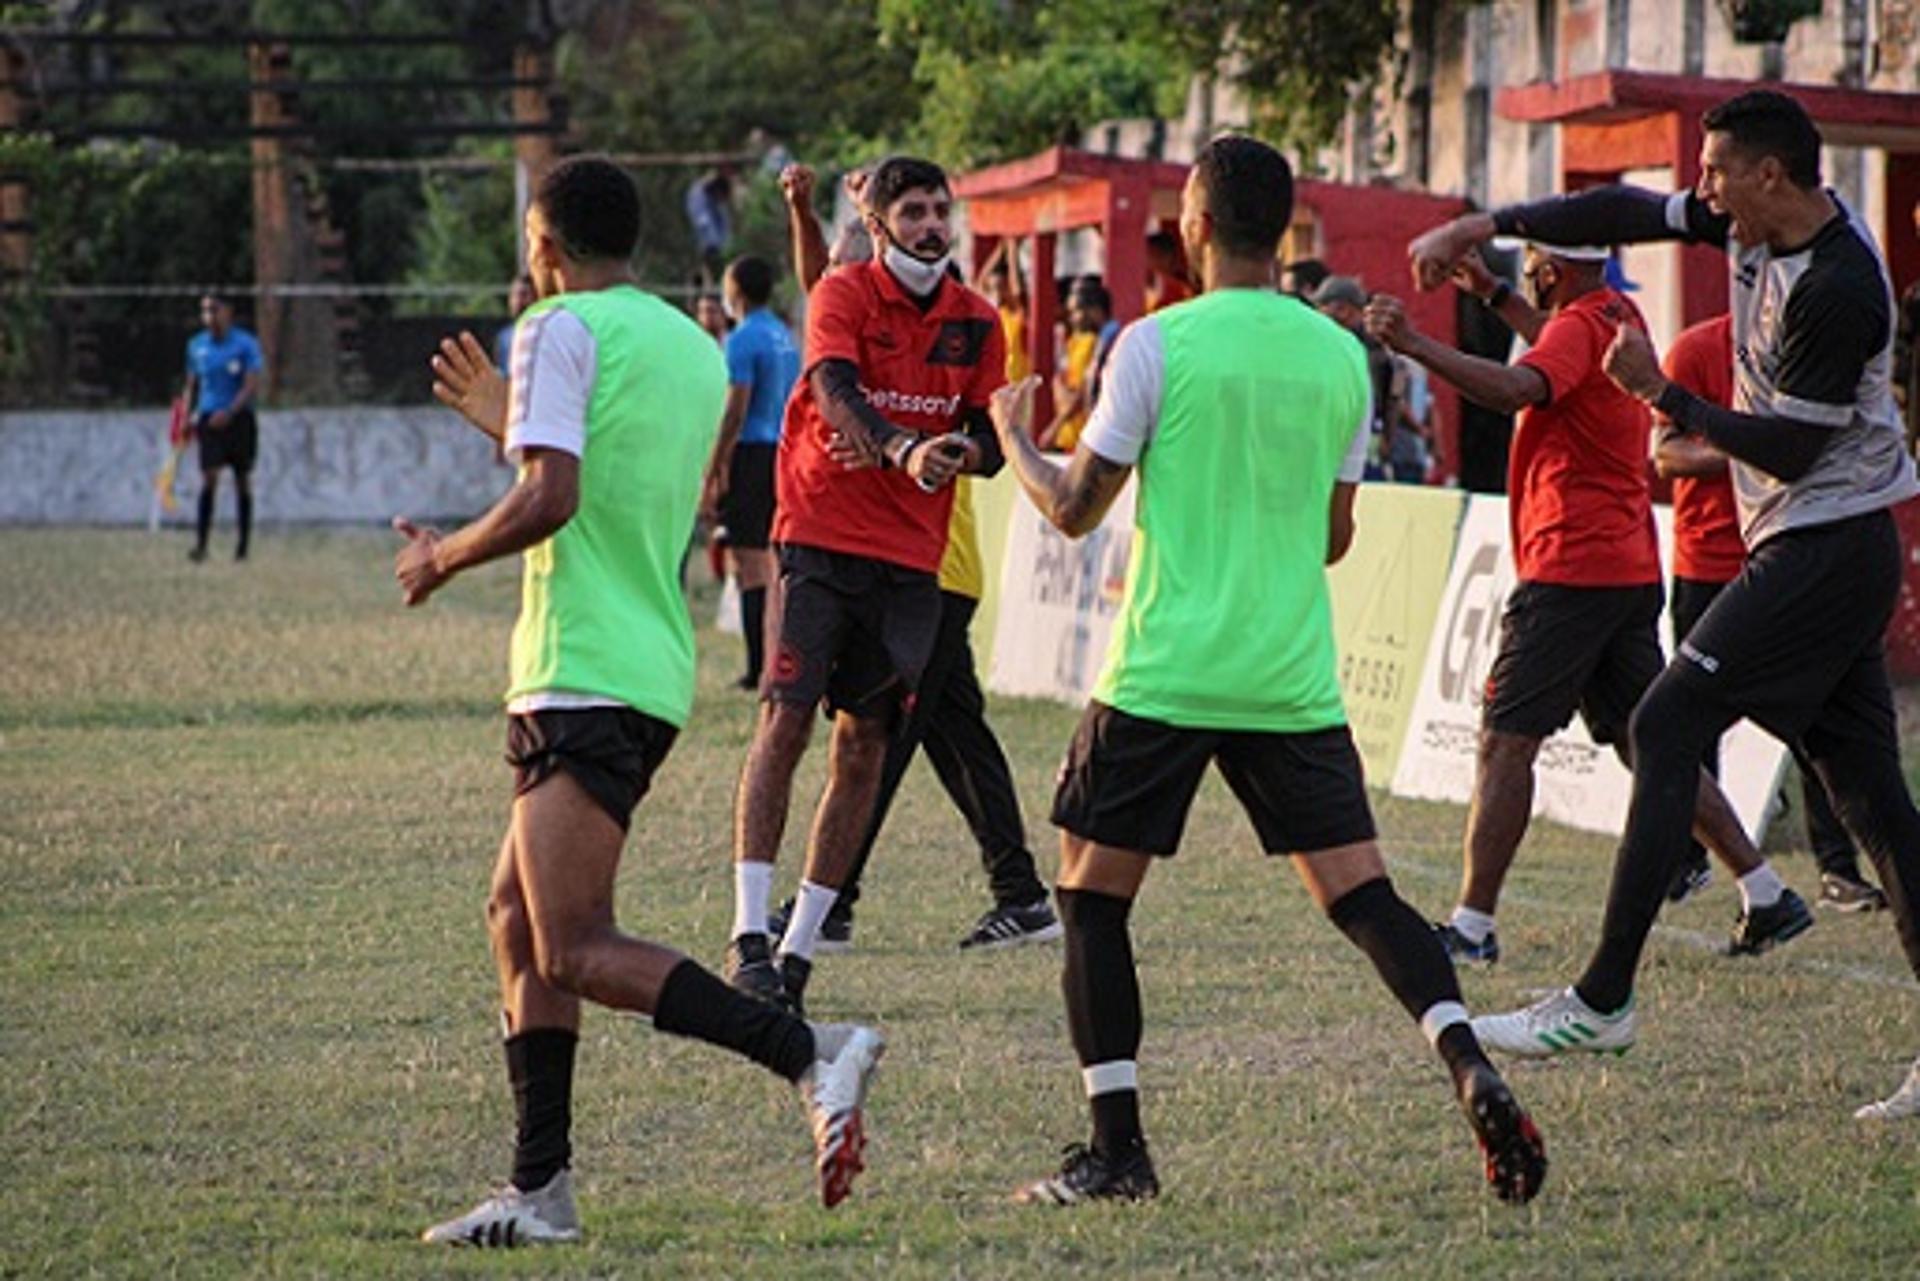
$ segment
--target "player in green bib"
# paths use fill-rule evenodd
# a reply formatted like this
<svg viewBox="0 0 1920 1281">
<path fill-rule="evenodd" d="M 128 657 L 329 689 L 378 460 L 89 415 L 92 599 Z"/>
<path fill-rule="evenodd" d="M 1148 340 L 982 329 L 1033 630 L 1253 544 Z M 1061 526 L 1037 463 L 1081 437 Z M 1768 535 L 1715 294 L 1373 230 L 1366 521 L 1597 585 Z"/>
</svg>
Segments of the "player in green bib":
<svg viewBox="0 0 1920 1281">
<path fill-rule="evenodd" d="M 1500 1198 L 1523 1203 L 1537 1194 L 1547 1166 L 1540 1134 L 1474 1040 L 1450 961 L 1425 921 L 1395 893 L 1387 877 L 1339 690 L 1325 567 L 1347 551 L 1371 418 L 1366 357 L 1357 339 L 1273 286 L 1278 245 L 1292 212 L 1292 176 L 1284 157 L 1255 139 L 1228 135 L 1207 146 L 1184 189 L 1181 230 L 1204 293 L 1128 326 L 1117 341 L 1094 412 L 1066 468 L 1047 461 L 1030 438 L 1034 379 L 998 393 L 992 411 L 1006 453 L 1035 507 L 1070 538 L 1095 528 L 1132 471 L 1140 473 L 1134 536 L 1121 615 L 1101 675 L 1063 767 L 1052 815 L 1063 836 L 1056 896 L 1066 935 L 1063 995 L 1092 1116 L 1092 1143 L 1072 1146 L 1060 1171 L 1020 1188 L 1021 1200 L 1047 1204 L 1153 1197 L 1159 1185 L 1140 1126 L 1137 1061 L 1143 1019 L 1127 921 L 1152 859 L 1174 854 L 1200 777 L 1216 762 L 1270 854 L 1288 854 L 1315 901 L 1367 956 L 1446 1062 Z"/>
<path fill-rule="evenodd" d="M 837 1204 L 862 1166 L 862 1096 L 883 1042 L 869 1027 L 814 1025 L 738 993 L 682 953 L 619 932 L 613 914 L 613 886 L 631 815 L 688 716 L 694 693 L 693 635 L 678 577 L 727 383 L 719 351 L 685 314 L 635 287 L 629 264 L 641 224 L 638 196 L 630 177 L 607 160 L 581 156 L 551 169 L 526 215 L 527 266 L 541 300 L 518 321 L 505 382 L 471 334 L 446 343 L 434 363 L 437 396 L 501 442 L 520 474 L 507 494 L 475 522 L 446 537 L 402 519 L 395 572 L 408 605 L 419 605 L 461 570 L 515 553 L 523 554 L 522 604 L 511 647 L 507 755 L 516 775 L 511 823 L 500 850 L 486 912 L 500 985 L 505 1054 L 518 1122 L 510 1182 L 466 1214 L 427 1229 L 429 1243 L 502 1246 L 571 1242 L 581 1235 L 570 1175 L 572 1081 L 582 999 L 651 1016 L 657 1029 L 718 1044 L 759 1062 L 797 1085 L 810 1114 L 822 1200 Z"/>
</svg>

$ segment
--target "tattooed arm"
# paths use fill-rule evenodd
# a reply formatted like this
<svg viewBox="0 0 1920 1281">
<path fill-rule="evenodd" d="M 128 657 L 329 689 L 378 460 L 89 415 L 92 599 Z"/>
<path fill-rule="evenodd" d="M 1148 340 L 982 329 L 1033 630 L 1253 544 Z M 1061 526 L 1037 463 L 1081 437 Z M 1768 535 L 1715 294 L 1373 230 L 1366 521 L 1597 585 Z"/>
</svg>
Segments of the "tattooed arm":
<svg viewBox="0 0 1920 1281">
<path fill-rule="evenodd" d="M 1033 375 L 994 393 L 991 414 L 1005 454 L 1027 495 L 1047 521 L 1069 537 L 1079 537 L 1096 528 L 1123 487 L 1132 467 L 1105 459 L 1082 443 L 1064 467 L 1048 459 L 1035 445 L 1031 431 L 1033 396 L 1039 380 Z"/>
</svg>

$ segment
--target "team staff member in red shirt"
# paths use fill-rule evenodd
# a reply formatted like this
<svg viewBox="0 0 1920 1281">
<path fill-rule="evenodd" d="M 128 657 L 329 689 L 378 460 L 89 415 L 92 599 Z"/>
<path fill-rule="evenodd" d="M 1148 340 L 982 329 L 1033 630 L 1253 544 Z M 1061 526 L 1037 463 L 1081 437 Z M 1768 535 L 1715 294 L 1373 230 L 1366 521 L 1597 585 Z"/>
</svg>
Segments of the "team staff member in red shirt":
<svg viewBox="0 0 1920 1281">
<path fill-rule="evenodd" d="M 1648 410 L 1609 380 L 1600 363 L 1619 322 L 1646 328 L 1632 301 L 1604 284 L 1606 249 L 1528 246 L 1524 269 L 1536 306 L 1516 298 L 1475 259 L 1455 277 L 1533 345 L 1511 366 L 1467 355 L 1413 330 L 1398 299 L 1376 294 L 1366 313 L 1369 332 L 1491 410 L 1519 413 L 1509 459 L 1510 520 L 1518 583 L 1506 599 L 1497 654 L 1487 681 L 1474 789 L 1464 840 L 1464 873 L 1459 905 L 1438 931 L 1455 958 L 1491 963 L 1500 955 L 1493 921 L 1500 889 L 1527 828 L 1533 797 L 1532 767 L 1542 741 L 1580 712 L 1594 738 L 1625 756 L 1627 723 L 1637 701 L 1664 665 L 1655 627 L 1662 607 L 1661 573 L 1647 475 Z M 1798 908 L 1796 916 L 1756 917 L 1767 943 L 1797 933 L 1811 921 L 1804 904 L 1763 863 L 1712 778 L 1702 773 L 1695 828 L 1761 902 Z"/>
<path fill-rule="evenodd" d="M 737 791 L 735 830 L 735 918 L 726 962 L 735 986 L 798 1010 L 819 928 L 839 892 L 872 815 L 890 731 L 925 669 L 938 629 L 942 605 L 936 576 L 946 545 L 957 473 L 993 474 L 1004 462 L 985 407 L 1004 379 L 1004 341 L 993 305 L 949 275 L 952 200 L 945 172 L 929 161 L 894 156 L 877 167 L 865 188 L 866 220 L 879 256 L 826 275 L 810 294 L 804 375 L 788 403 L 778 462 L 775 541 L 780 571 L 779 590 L 769 622 L 771 656 L 762 683 L 762 712 Z M 816 706 L 824 696 L 833 715 L 829 779 L 815 815 L 803 881 L 775 961 L 765 932 L 773 864 L 782 837 L 795 769 L 808 743 Z"/>
<path fill-rule="evenodd" d="M 1700 436 L 1686 432 L 1659 414 L 1654 458 L 1659 473 L 1673 480 L 1674 558 L 1670 620 L 1676 649 L 1725 586 L 1739 576 L 1747 557 L 1725 454 Z M 1845 912 L 1871 911 L 1886 907 L 1885 894 L 1864 879 L 1853 842 L 1839 820 L 1814 769 L 1797 744 L 1789 744 L 1801 769 L 1808 836 L 1822 880 L 1821 904 Z M 1690 327 L 1678 336 L 1662 364 L 1667 378 L 1714 405 L 1730 407 L 1733 402 L 1731 315 L 1726 314 Z M 1677 900 L 1705 879 L 1704 854 L 1696 848 L 1677 874 L 1668 898 Z M 1718 743 L 1710 746 L 1703 764 L 1718 776 Z"/>
</svg>

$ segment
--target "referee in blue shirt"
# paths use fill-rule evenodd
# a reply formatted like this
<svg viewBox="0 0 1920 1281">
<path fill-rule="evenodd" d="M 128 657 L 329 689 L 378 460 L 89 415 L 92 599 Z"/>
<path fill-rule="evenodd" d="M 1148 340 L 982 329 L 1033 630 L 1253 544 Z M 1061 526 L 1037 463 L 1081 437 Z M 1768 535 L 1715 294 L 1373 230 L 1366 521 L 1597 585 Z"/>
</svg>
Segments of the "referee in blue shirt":
<svg viewBox="0 0 1920 1281">
<path fill-rule="evenodd" d="M 235 556 L 238 561 L 248 556 L 252 516 L 250 476 L 257 454 L 258 431 L 254 408 L 263 367 L 260 345 L 252 333 L 234 325 L 231 303 L 212 294 L 201 298 L 200 313 L 204 328 L 190 339 L 186 349 L 186 398 L 198 444 L 202 478 L 196 517 L 196 541 L 189 557 L 198 563 L 206 558 L 220 468 L 233 470 L 237 499 L 238 533 Z"/>
<path fill-rule="evenodd" d="M 775 466 L 786 402 L 800 372 L 800 354 L 785 323 L 769 307 L 775 272 L 767 260 L 745 255 L 727 265 L 722 282 L 723 303 L 736 326 L 724 342 L 729 384 L 720 430 L 705 478 L 703 508 L 725 531 L 730 571 L 738 583 L 748 668 L 738 683 L 744 689 L 758 688 L 762 667 L 766 592 L 772 576 L 769 536 L 775 505 Z"/>
</svg>

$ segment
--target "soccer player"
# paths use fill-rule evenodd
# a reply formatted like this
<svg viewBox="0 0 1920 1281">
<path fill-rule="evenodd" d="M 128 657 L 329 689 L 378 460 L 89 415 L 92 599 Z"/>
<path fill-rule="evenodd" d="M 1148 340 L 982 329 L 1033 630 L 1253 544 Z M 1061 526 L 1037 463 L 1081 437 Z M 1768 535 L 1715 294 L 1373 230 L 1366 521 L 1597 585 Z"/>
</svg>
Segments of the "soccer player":
<svg viewBox="0 0 1920 1281">
<path fill-rule="evenodd" d="M 727 534 L 727 556 L 740 593 L 742 627 L 746 650 L 746 671 L 737 684 L 746 690 L 758 687 L 762 670 L 765 603 L 773 568 L 768 543 L 774 509 L 774 469 L 786 398 L 798 377 L 800 357 L 784 322 L 769 308 L 775 271 L 764 259 L 745 255 L 728 264 L 722 279 L 723 300 L 736 325 L 725 340 L 728 392 L 720 430 L 704 481 L 703 503 Z"/>
<path fill-rule="evenodd" d="M 1726 455 L 1698 435 L 1684 431 L 1660 415 L 1655 440 L 1655 467 L 1671 480 L 1674 521 L 1674 561 L 1670 620 L 1676 650 L 1721 590 L 1740 573 L 1746 558 Z M 1802 794 L 1809 840 L 1821 881 L 1820 905 L 1844 912 L 1874 911 L 1886 907 L 1884 894 L 1863 878 L 1851 839 L 1835 814 L 1812 765 L 1798 744 L 1789 744 L 1802 775 Z M 1722 315 L 1683 330 L 1662 361 L 1663 374 L 1670 380 L 1713 405 L 1730 408 L 1733 395 L 1733 357 L 1730 315 Z M 1668 901 L 1680 901 L 1707 877 L 1703 853 L 1695 846 L 1668 887 Z M 1719 743 L 1710 744 L 1702 763 L 1718 775 Z"/>
<path fill-rule="evenodd" d="M 744 991 L 799 1009 L 822 922 L 834 904 L 873 815 L 889 739 L 928 663 L 942 618 L 937 572 L 947 546 L 955 477 L 965 472 L 992 474 L 1002 463 L 985 406 L 1003 379 L 1004 345 L 992 304 L 950 276 L 952 198 L 945 172 L 929 161 L 896 156 L 878 165 L 864 188 L 865 218 L 879 257 L 826 274 L 811 293 L 803 379 L 788 403 L 778 459 L 778 499 L 774 531 L 780 582 L 769 631 L 775 643 L 762 685 L 762 711 L 737 790 L 735 830 L 735 916 L 727 952 L 727 977 Z M 822 698 L 834 716 L 827 782 L 815 815 L 801 887 L 776 959 L 766 934 L 773 868 L 786 820 L 793 778 Z"/>
<path fill-rule="evenodd" d="M 576 1241 L 581 1233 L 570 1178 L 570 1109 L 581 1000 L 651 1016 L 658 1030 L 705 1040 L 755 1060 L 798 1086 L 813 1124 L 822 1201 L 835 1205 L 862 1167 L 862 1096 L 883 1042 L 868 1027 L 812 1025 L 739 994 L 681 953 L 619 932 L 612 913 L 615 878 L 631 815 L 689 713 L 694 688 L 694 643 L 678 575 L 723 397 L 723 362 L 708 337 L 677 309 L 635 288 L 629 262 L 639 234 L 639 196 L 625 172 L 603 158 L 573 157 L 549 170 L 525 216 L 529 269 L 540 299 L 518 323 L 508 393 L 470 334 L 435 360 L 436 394 L 502 443 L 520 473 L 509 493 L 473 523 L 448 536 L 395 519 L 405 542 L 394 567 L 407 605 L 419 605 L 465 568 L 524 552 L 522 608 L 513 636 L 506 750 L 515 775 L 511 821 L 498 857 L 486 914 L 501 990 L 505 1058 L 518 1116 L 511 1182 L 467 1213 L 426 1230 L 427 1242 L 498 1246 Z"/>
<path fill-rule="evenodd" d="M 1020 1200 L 1053 1204 L 1154 1197 L 1159 1186 L 1140 1123 L 1137 1062 L 1143 1017 L 1127 921 L 1152 861 L 1174 854 L 1193 795 L 1209 762 L 1217 763 L 1270 854 L 1287 854 L 1317 904 L 1368 957 L 1451 1069 L 1456 1094 L 1486 1155 L 1486 1175 L 1501 1198 L 1523 1203 L 1537 1193 L 1547 1168 L 1542 1138 L 1473 1038 L 1451 964 L 1433 931 L 1394 891 L 1385 871 L 1338 684 L 1325 567 L 1347 551 L 1370 421 L 1367 362 L 1359 340 L 1297 300 L 1274 292 L 1275 253 L 1292 211 L 1292 174 L 1281 154 L 1249 137 L 1222 136 L 1203 150 L 1185 187 L 1180 227 L 1203 294 L 1131 324 L 1118 341 L 1104 396 L 1065 467 L 1046 460 L 1029 438 L 1033 379 L 995 397 L 994 425 L 1031 501 L 1070 538 L 1094 529 L 1133 470 L 1139 473 L 1137 525 L 1120 618 L 1100 677 L 1063 766 L 1052 817 L 1063 830 L 1057 898 L 1066 931 L 1062 990 L 1092 1116 L 1092 1143 L 1073 1147 L 1059 1172 L 1020 1189 Z"/>
<path fill-rule="evenodd" d="M 1626 829 L 1616 860 L 1599 945 L 1577 983 L 1529 1008 L 1477 1021 L 1484 1040 L 1510 1053 L 1540 1056 L 1572 1049 L 1626 1049 L 1636 1038 L 1633 977 L 1672 870 L 1684 855 L 1692 779 L 1703 748 L 1743 715 L 1787 741 L 1800 740 L 1850 833 L 1875 863 L 1910 964 L 1920 974 L 1920 819 L 1904 782 L 1882 638 L 1900 590 L 1903 559 L 1890 507 L 1920 492 L 1891 390 L 1892 294 L 1888 271 L 1870 232 L 1819 179 L 1821 136 L 1801 105 L 1783 93 L 1753 90 L 1705 112 L 1700 177 L 1694 189 L 1666 195 L 1618 185 L 1462 218 L 1417 239 L 1409 250 L 1419 283 L 1436 286 L 1471 247 L 1498 232 L 1572 244 L 1603 236 L 1626 242 L 1674 239 L 1722 246 L 1732 259 L 1732 338 L 1736 355 L 1733 409 L 1717 407 L 1663 376 L 1649 344 L 1631 326 L 1619 329 L 1605 359 L 1616 383 L 1729 455 L 1748 559 L 1741 575 L 1723 589 L 1644 697 L 1632 720 L 1634 782 Z M 1893 1097 L 1860 1110 L 1863 1117 L 1920 1115 L 1920 1063 Z"/>
<path fill-rule="evenodd" d="M 197 563 L 206 559 L 220 469 L 232 469 L 236 495 L 238 529 L 235 560 L 244 560 L 248 557 L 253 510 L 250 477 L 257 455 L 258 431 L 254 405 L 260 386 L 263 364 L 260 346 L 253 333 L 234 325 L 231 303 L 209 294 L 200 300 L 200 314 L 204 329 L 191 337 L 186 350 L 187 379 L 184 394 L 197 438 L 202 478 L 196 513 L 196 541 L 188 556 Z"/>
<path fill-rule="evenodd" d="M 1019 802 L 1005 754 L 985 716 L 985 705 L 968 633 L 985 585 L 969 477 L 957 477 L 947 545 L 937 576 L 941 599 L 939 629 L 904 729 L 888 745 L 873 814 L 845 880 L 819 930 L 817 952 L 849 951 L 864 872 L 905 772 L 922 745 L 942 785 L 974 836 L 995 902 L 960 940 L 961 949 L 993 949 L 1060 938 L 1061 929 L 1028 847 Z M 790 166 L 783 175 L 798 282 L 807 293 L 835 263 L 810 202 L 813 174 L 803 166 Z M 1003 241 L 982 273 L 985 297 L 999 309 L 1009 381 L 1026 373 L 1026 359 L 1009 321 L 1006 289 L 1009 270 L 1017 283 L 1018 269 L 1008 241 Z M 791 897 L 769 917 L 768 933 L 776 941 L 784 936 L 796 902 Z M 849 184 L 849 193 L 857 202 L 862 188 Z"/>
<path fill-rule="evenodd" d="M 1647 408 L 1612 384 L 1599 362 L 1618 325 L 1644 329 L 1631 300 L 1605 284 L 1606 248 L 1534 246 L 1527 250 L 1525 272 L 1535 304 L 1516 297 L 1474 260 L 1457 279 L 1533 345 L 1512 365 L 1469 355 L 1414 330 L 1399 300 L 1380 294 L 1369 304 L 1368 328 L 1386 344 L 1456 386 L 1468 398 L 1498 412 L 1520 411 L 1509 464 L 1510 525 L 1518 582 L 1506 599 L 1498 649 L 1488 678 L 1471 804 L 1463 841 L 1463 876 L 1459 903 L 1437 930 L 1453 957 L 1492 965 L 1501 955 L 1494 923 L 1499 894 L 1530 821 L 1534 763 L 1543 740 L 1569 723 L 1577 709 L 1597 742 L 1611 744 L 1627 764 L 1626 731 L 1631 711 L 1662 665 L 1656 627 L 1662 606 L 1661 574 L 1646 465 L 1650 426 Z M 1753 953 L 1803 932 L 1812 922 L 1811 912 L 1758 854 L 1711 776 L 1701 771 L 1692 823 L 1739 879 L 1744 905 L 1731 946 Z"/>
</svg>

